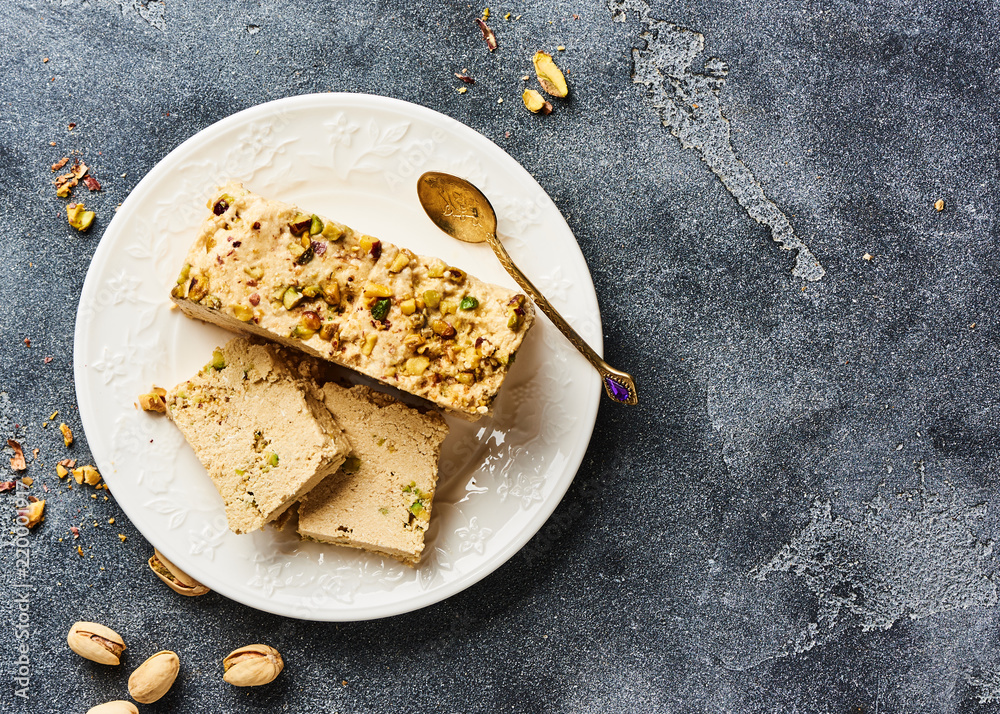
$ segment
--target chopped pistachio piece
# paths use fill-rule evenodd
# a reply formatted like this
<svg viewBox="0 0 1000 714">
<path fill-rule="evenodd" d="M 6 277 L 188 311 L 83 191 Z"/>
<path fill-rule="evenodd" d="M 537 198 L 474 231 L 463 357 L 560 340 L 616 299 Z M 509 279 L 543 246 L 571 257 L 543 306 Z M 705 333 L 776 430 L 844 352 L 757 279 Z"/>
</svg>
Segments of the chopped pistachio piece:
<svg viewBox="0 0 1000 714">
<path fill-rule="evenodd" d="M 320 327 L 319 334 L 320 338 L 325 341 L 332 341 L 337 334 L 337 326 L 333 323 L 325 323 Z"/>
<path fill-rule="evenodd" d="M 472 296 L 465 296 L 461 301 L 459 306 L 461 310 L 465 311 L 469 311 L 474 310 L 479 307 L 479 303 L 478 299 Z"/>
<path fill-rule="evenodd" d="M 329 304 L 333 306 L 338 306 L 341 301 L 341 290 L 339 282 L 335 279 L 330 279 L 322 282 L 320 286 L 325 300 Z"/>
<path fill-rule="evenodd" d="M 91 226 L 96 216 L 95 212 L 86 210 L 83 203 L 73 203 L 66 206 L 69 225 L 81 232 L 87 231 Z"/>
<path fill-rule="evenodd" d="M 375 283 L 369 283 L 366 287 L 364 293 L 366 296 L 384 298 L 390 297 L 394 294 L 391 288 L 381 284 Z"/>
<path fill-rule="evenodd" d="M 416 356 L 414 357 L 408 358 L 404 366 L 404 369 L 407 374 L 418 376 L 423 374 L 429 366 L 430 362 L 429 358 L 424 356 Z"/>
<path fill-rule="evenodd" d="M 241 305 L 233 305 L 232 308 L 234 316 L 242 322 L 249 322 L 254 318 L 254 313 L 251 308 Z"/>
<path fill-rule="evenodd" d="M 568 86 L 564 74 L 555 63 L 550 54 L 540 51 L 535 53 L 533 60 L 535 71 L 540 84 L 545 92 L 555 97 L 566 97 L 568 93 Z"/>
<path fill-rule="evenodd" d="M 408 257 L 404 251 L 400 251 L 388 268 L 389 272 L 394 273 L 398 273 L 404 269 L 409 264 L 410 260 L 409 255 Z"/>
<path fill-rule="evenodd" d="M 291 310 L 302 302 L 304 295 L 293 287 L 289 287 L 284 292 L 282 296 L 282 302 L 285 308 Z"/>
<path fill-rule="evenodd" d="M 401 312 L 405 315 L 412 315 L 416 310 L 416 301 L 413 299 L 408 299 L 400 302 L 400 308 Z"/>
<path fill-rule="evenodd" d="M 188 281 L 190 274 L 191 266 L 189 263 L 185 263 L 180 272 L 176 282 L 179 285 L 186 283 Z"/>
<path fill-rule="evenodd" d="M 539 92 L 533 89 L 525 89 L 522 95 L 522 99 L 525 106 L 531 112 L 544 115 L 549 115 L 552 111 L 552 104 L 543 98 Z"/>
<path fill-rule="evenodd" d="M 385 320 L 389 312 L 391 304 L 391 299 L 387 297 L 377 299 L 371 309 L 372 318 L 379 321 Z"/>
<path fill-rule="evenodd" d="M 249 266 L 244 268 L 244 272 L 251 278 L 255 280 L 258 280 L 262 278 L 264 274 L 264 270 L 259 266 Z"/>
<path fill-rule="evenodd" d="M 145 411 L 149 411 L 165 413 L 166 409 L 164 397 L 154 392 L 139 395 L 139 401 L 141 408 Z"/>
<path fill-rule="evenodd" d="M 324 223 L 317 215 L 313 214 L 311 217 L 311 221 L 309 231 L 309 235 L 316 235 L 322 233 L 324 229 Z"/>
<path fill-rule="evenodd" d="M 428 308 L 437 308 L 441 301 L 441 292 L 434 290 L 429 290 L 424 292 L 423 297 L 425 303 Z"/>
<path fill-rule="evenodd" d="M 226 363 L 224 355 L 220 347 L 213 350 L 212 358 L 207 366 L 218 371 L 226 367 Z"/>
</svg>

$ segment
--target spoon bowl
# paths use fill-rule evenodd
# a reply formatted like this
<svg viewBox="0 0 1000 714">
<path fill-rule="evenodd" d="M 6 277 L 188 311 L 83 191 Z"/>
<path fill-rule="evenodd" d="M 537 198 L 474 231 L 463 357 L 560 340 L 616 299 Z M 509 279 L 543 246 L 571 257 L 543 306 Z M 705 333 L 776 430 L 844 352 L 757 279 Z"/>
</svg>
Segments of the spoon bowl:
<svg viewBox="0 0 1000 714">
<path fill-rule="evenodd" d="M 633 405 L 637 403 L 637 394 L 633 378 L 627 373 L 613 368 L 598 355 L 566 321 L 514 263 L 498 238 L 496 213 L 488 199 L 476 186 L 462 178 L 442 172 L 426 172 L 417 180 L 417 192 L 419 201 L 430 219 L 444 232 L 455 239 L 469 243 L 488 243 L 504 268 L 540 309 L 594 367 L 600 373 L 606 394 L 617 403 Z"/>
</svg>

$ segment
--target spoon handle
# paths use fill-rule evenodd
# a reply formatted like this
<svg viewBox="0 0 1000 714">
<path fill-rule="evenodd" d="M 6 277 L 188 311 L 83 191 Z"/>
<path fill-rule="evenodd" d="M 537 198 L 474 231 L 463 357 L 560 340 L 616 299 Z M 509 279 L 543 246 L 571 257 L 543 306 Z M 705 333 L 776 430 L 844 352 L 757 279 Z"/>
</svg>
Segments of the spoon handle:
<svg viewBox="0 0 1000 714">
<path fill-rule="evenodd" d="M 514 263 L 495 233 L 489 233 L 487 239 L 500 263 L 540 309 L 600 374 L 606 392 L 611 399 L 619 403 L 631 405 L 637 404 L 637 394 L 633 378 L 627 373 L 613 368 L 596 353 L 569 324 Z"/>
</svg>

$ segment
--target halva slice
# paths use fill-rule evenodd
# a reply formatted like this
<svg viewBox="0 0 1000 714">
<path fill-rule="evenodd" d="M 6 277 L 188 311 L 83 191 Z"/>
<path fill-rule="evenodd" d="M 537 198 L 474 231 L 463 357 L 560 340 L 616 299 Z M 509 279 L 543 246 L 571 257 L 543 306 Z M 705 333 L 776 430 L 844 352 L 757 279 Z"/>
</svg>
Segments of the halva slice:
<svg viewBox="0 0 1000 714">
<path fill-rule="evenodd" d="M 484 282 L 436 258 L 426 258 L 288 204 L 259 197 L 233 182 L 218 189 L 208 202 L 210 212 L 188 254 L 171 295 L 185 314 L 239 332 L 261 336 L 350 368 L 474 420 L 487 413 L 534 318 L 534 306 L 521 294 Z"/>
<path fill-rule="evenodd" d="M 230 529 L 237 534 L 257 530 L 282 514 L 288 507 L 341 466 L 351 449 L 348 439 L 323 404 L 305 392 L 302 383 L 289 370 L 274 347 L 253 343 L 245 338 L 235 338 L 213 353 L 212 359 L 198 375 L 172 389 L 166 397 L 167 413 L 188 440 L 222 497 Z"/>
<path fill-rule="evenodd" d="M 323 402 L 343 427 L 353 446 L 353 452 L 336 475 L 327 479 L 311 492 L 298 506 L 298 531 L 303 537 L 391 556 L 411 565 L 419 563 L 430 518 L 437 477 L 440 446 L 449 431 L 445 421 L 437 412 L 425 412 L 405 405 L 390 396 L 360 385 L 348 388 L 328 382 L 322 389 Z"/>
</svg>

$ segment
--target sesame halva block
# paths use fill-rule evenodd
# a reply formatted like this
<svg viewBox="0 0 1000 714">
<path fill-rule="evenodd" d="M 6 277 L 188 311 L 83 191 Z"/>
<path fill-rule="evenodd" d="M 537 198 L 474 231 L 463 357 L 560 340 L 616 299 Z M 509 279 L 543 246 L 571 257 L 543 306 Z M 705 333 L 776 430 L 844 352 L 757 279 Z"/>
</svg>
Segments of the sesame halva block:
<svg viewBox="0 0 1000 714">
<path fill-rule="evenodd" d="M 246 533 L 262 528 L 340 467 L 350 452 L 350 443 L 329 411 L 315 398 L 307 393 L 301 381 L 289 370 L 274 347 L 250 342 L 245 338 L 234 338 L 213 353 L 212 360 L 195 377 L 176 386 L 166 397 L 167 412 L 197 454 L 223 499 L 229 528 L 236 533 Z"/>
<path fill-rule="evenodd" d="M 433 411 L 421 411 L 363 385 L 348 388 L 328 382 L 322 388 L 323 402 L 343 427 L 353 446 L 353 451 L 338 473 L 322 482 L 298 505 L 298 531 L 302 537 L 390 556 L 412 565 L 418 564 L 424 548 L 424 537 L 429 524 L 438 474 L 438 462 L 442 443 L 449 430 L 441 415 Z"/>
<path fill-rule="evenodd" d="M 255 195 L 234 182 L 218 188 L 207 204 L 210 209 L 170 295 L 185 314 L 239 333 L 261 336 L 354 370 L 473 420 L 487 414 L 534 319 L 534 307 L 523 295 L 480 280 L 436 258 L 423 257 L 294 206 Z"/>
</svg>

